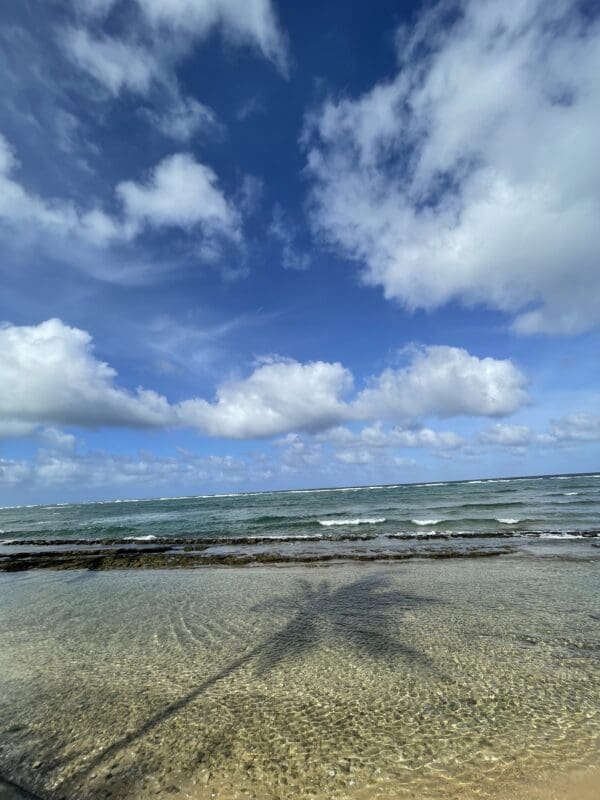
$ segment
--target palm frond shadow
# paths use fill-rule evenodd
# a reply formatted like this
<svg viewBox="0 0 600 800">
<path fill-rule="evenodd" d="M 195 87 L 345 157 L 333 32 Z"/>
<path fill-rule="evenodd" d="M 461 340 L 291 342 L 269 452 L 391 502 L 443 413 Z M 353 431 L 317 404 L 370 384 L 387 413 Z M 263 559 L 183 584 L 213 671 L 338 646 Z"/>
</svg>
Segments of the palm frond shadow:
<svg viewBox="0 0 600 800">
<path fill-rule="evenodd" d="M 403 659 L 430 665 L 426 656 L 405 644 L 398 637 L 399 611 L 409 611 L 419 605 L 436 602 L 428 598 L 409 594 L 390 587 L 391 575 L 365 576 L 352 583 L 333 588 L 327 580 L 316 585 L 306 580 L 298 581 L 298 592 L 254 606 L 253 610 L 274 612 L 289 617 L 288 622 L 263 644 L 255 660 L 255 672 L 261 674 L 273 669 L 285 661 L 298 659 L 321 643 L 336 641 L 374 659 L 387 661 L 391 664 Z"/>
<path fill-rule="evenodd" d="M 399 610 L 408 611 L 436 601 L 390 588 L 391 575 L 366 577 L 348 584 L 332 588 L 328 580 L 317 584 L 304 580 L 296 583 L 296 590 L 287 595 L 255 605 L 252 610 L 256 612 L 277 612 L 289 618 L 284 626 L 253 648 L 242 653 L 213 675 L 196 686 L 177 700 L 167 705 L 136 728 L 86 760 L 86 764 L 67 780 L 62 788 L 79 788 L 83 779 L 120 752 L 144 739 L 157 727 L 183 710 L 214 685 L 226 679 L 243 666 L 252 665 L 257 676 L 263 676 L 287 662 L 290 667 L 312 650 L 333 639 L 354 648 L 362 654 L 378 660 L 385 660 L 393 667 L 400 661 L 417 661 L 426 666 L 430 666 L 427 657 L 398 640 Z"/>
</svg>

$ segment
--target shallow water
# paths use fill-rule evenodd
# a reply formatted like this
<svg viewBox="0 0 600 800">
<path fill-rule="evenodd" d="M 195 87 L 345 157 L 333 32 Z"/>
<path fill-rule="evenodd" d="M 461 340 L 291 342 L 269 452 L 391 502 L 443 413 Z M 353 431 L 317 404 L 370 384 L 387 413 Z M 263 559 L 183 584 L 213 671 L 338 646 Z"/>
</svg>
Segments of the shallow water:
<svg viewBox="0 0 600 800">
<path fill-rule="evenodd" d="M 600 562 L 510 555 L 501 559 L 298 567 L 206 568 L 195 570 L 92 572 L 32 572 L 0 576 L 0 773 L 47 798 L 249 797 L 266 798 L 397 798 L 522 797 L 518 790 L 558 767 L 563 771 L 600 765 Z"/>
</svg>

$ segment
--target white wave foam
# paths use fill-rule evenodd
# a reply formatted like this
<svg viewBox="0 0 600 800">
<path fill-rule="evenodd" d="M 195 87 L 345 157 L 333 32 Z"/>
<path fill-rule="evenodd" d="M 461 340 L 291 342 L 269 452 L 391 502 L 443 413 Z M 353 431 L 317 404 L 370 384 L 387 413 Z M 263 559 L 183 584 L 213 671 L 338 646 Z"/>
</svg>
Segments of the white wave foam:
<svg viewBox="0 0 600 800">
<path fill-rule="evenodd" d="M 439 519 L 413 519 L 410 521 L 414 524 L 421 526 L 427 526 L 439 524 L 443 520 Z"/>
<path fill-rule="evenodd" d="M 318 520 L 319 524 L 326 527 L 333 526 L 341 526 L 367 524 L 377 524 L 385 522 L 386 518 L 380 517 L 382 518 L 352 518 L 328 520 Z"/>
<path fill-rule="evenodd" d="M 497 518 L 497 522 L 504 524 L 510 525 L 518 523 L 521 521 L 519 518 Z"/>
<path fill-rule="evenodd" d="M 566 492 L 562 494 L 565 496 L 572 496 L 577 495 L 580 493 L 575 491 L 573 492 Z"/>
<path fill-rule="evenodd" d="M 297 534 L 281 535 L 275 534 L 273 535 L 265 535 L 249 536 L 248 539 L 250 542 L 255 541 L 261 542 L 274 540 L 272 541 L 303 540 L 323 541 L 323 536 L 320 534 Z M 225 544 L 228 540 L 224 540 Z"/>
<path fill-rule="evenodd" d="M 539 535 L 539 538 L 546 539 L 581 539 L 586 537 L 581 535 L 568 533 L 544 533 L 544 532 Z"/>
<path fill-rule="evenodd" d="M 143 536 L 131 536 L 123 537 L 125 541 L 126 540 L 139 541 L 141 542 L 146 541 L 152 541 L 157 539 L 158 538 L 154 535 L 147 535 Z"/>
</svg>

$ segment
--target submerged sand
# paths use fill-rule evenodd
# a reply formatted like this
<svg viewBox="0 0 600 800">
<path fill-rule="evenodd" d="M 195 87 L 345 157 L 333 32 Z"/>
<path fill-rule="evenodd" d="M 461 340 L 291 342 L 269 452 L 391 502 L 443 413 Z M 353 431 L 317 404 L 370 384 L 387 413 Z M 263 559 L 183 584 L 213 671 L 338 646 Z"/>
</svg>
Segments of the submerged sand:
<svg viewBox="0 0 600 800">
<path fill-rule="evenodd" d="M 599 797 L 596 767 L 600 764 L 600 601 L 597 590 L 600 566 L 597 561 L 509 557 L 375 564 L 119 571 L 27 572 L 0 576 L 0 772 L 44 798 L 240 798 L 491 798 L 501 800 Z"/>
</svg>

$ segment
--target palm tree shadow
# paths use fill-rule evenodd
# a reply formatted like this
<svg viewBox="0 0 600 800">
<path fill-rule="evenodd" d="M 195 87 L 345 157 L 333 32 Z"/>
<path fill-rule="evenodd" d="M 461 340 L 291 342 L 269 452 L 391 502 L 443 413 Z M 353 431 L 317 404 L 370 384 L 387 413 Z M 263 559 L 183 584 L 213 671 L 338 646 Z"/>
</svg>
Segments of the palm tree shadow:
<svg viewBox="0 0 600 800">
<path fill-rule="evenodd" d="M 399 611 L 408 611 L 436 601 L 390 588 L 391 575 L 369 576 L 333 589 L 327 580 L 317 585 L 306 580 L 298 581 L 296 592 L 253 606 L 255 612 L 274 612 L 291 617 L 284 626 L 255 647 L 229 662 L 226 666 L 177 700 L 165 706 L 135 729 L 86 760 L 86 764 L 62 784 L 62 790 L 81 790 L 81 781 L 120 752 L 144 739 L 157 727 L 183 710 L 214 685 L 224 680 L 241 668 L 253 662 L 255 674 L 261 677 L 286 662 L 293 664 L 313 650 L 331 641 L 340 643 L 374 659 L 387 661 L 391 666 L 396 666 L 399 660 L 417 662 L 429 667 L 430 663 L 425 655 L 402 643 L 398 638 Z"/>
<path fill-rule="evenodd" d="M 430 666 L 429 658 L 403 643 L 398 637 L 399 612 L 412 610 L 419 605 L 435 602 L 429 598 L 409 594 L 390 587 L 391 579 L 390 574 L 365 577 L 350 584 L 332 588 L 328 580 L 315 585 L 307 580 L 298 581 L 298 592 L 255 606 L 254 611 L 269 611 L 292 617 L 287 623 L 264 643 L 255 660 L 255 673 L 262 675 L 288 660 L 295 661 L 320 645 L 329 642 L 352 648 L 361 654 L 393 664 L 402 659 Z"/>
</svg>

